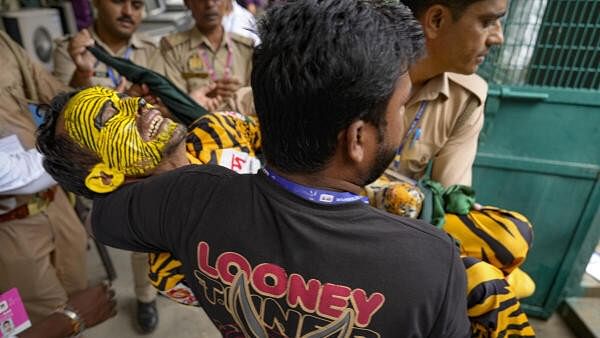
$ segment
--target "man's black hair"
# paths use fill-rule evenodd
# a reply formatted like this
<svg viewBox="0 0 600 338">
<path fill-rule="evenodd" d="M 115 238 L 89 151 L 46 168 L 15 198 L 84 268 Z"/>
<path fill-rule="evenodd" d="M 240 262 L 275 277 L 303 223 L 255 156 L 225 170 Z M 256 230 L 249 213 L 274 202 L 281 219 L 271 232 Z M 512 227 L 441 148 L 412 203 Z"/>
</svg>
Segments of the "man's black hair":
<svg viewBox="0 0 600 338">
<path fill-rule="evenodd" d="M 65 132 L 61 133 L 56 133 L 56 127 L 60 116 L 68 100 L 78 92 L 61 93 L 51 101 L 50 105 L 42 106 L 41 109 L 45 112 L 44 117 L 44 121 L 39 127 L 37 131 L 37 136 L 36 147 L 44 156 L 43 165 L 46 171 L 65 189 L 88 198 L 93 198 L 100 195 L 88 189 L 85 185 L 85 180 L 92 167 L 102 161 L 97 155 L 75 143 Z"/>
<path fill-rule="evenodd" d="M 458 20 L 462 15 L 465 9 L 474 3 L 478 2 L 483 0 L 401 0 L 405 5 L 409 7 L 417 18 L 418 18 L 427 11 L 426 10 L 432 6 L 437 4 L 442 5 L 448 7 L 451 11 L 454 20 Z"/>
<path fill-rule="evenodd" d="M 269 164 L 287 173 L 312 173 L 321 170 L 335 152 L 338 133 L 355 121 L 361 119 L 380 127 L 385 123 L 385 110 L 399 79 L 422 54 L 424 45 L 422 29 L 408 8 L 396 1 L 334 0 L 300 0 L 287 2 L 271 7 L 259 22 L 259 34 L 262 42 L 254 51 L 251 81 L 262 134 L 264 154 Z"/>
</svg>

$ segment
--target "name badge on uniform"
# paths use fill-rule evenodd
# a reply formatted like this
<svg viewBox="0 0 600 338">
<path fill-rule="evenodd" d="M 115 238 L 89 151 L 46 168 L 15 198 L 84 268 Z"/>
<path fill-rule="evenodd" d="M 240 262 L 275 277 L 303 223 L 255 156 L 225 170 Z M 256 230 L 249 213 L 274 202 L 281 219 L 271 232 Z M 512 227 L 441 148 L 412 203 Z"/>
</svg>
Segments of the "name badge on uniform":
<svg viewBox="0 0 600 338">
<path fill-rule="evenodd" d="M 208 77 L 209 73 L 205 68 L 205 64 L 202 58 L 198 54 L 193 54 L 188 60 L 188 67 L 189 71 L 181 73 L 184 79 L 199 78 L 205 79 L 204 78 Z"/>
<path fill-rule="evenodd" d="M 188 59 L 188 65 L 189 69 L 193 72 L 197 72 L 203 70 L 204 70 L 205 67 L 204 62 L 200 56 L 195 53 Z"/>
<path fill-rule="evenodd" d="M 104 78 L 108 78 L 109 77 L 108 72 L 104 71 L 94 71 L 93 74 L 94 77 Z"/>
</svg>

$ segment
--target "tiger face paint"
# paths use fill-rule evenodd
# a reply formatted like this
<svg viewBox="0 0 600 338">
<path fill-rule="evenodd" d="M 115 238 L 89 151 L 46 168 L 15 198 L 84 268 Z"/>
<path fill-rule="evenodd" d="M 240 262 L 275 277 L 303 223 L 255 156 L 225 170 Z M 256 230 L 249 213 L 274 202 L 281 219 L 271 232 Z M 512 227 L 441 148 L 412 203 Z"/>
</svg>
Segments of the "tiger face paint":
<svg viewBox="0 0 600 338">
<path fill-rule="evenodd" d="M 152 169 L 156 168 L 162 159 L 164 151 L 173 137 L 178 126 L 175 122 L 161 117 L 159 112 L 155 110 L 141 98 L 127 97 L 122 97 L 114 90 L 101 87 L 91 87 L 80 92 L 70 99 L 64 110 L 65 128 L 71 138 L 81 145 L 96 153 L 108 167 L 113 168 L 129 176 L 142 176 L 148 174 Z"/>
</svg>

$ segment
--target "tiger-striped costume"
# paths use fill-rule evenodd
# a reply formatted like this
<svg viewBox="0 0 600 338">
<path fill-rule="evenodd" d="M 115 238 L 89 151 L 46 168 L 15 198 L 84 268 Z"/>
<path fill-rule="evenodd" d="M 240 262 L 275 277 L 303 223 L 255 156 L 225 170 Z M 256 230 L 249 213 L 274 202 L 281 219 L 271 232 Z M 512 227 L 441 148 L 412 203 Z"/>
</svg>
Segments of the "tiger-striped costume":
<svg viewBox="0 0 600 338">
<path fill-rule="evenodd" d="M 534 337 L 535 333 L 528 320 L 526 314 L 522 311 L 520 303 L 511 286 L 507 281 L 504 272 L 488 263 L 472 257 L 464 256 L 462 259 L 466 269 L 467 279 L 467 299 L 468 315 L 471 321 L 472 337 L 481 338 L 515 337 Z"/>
<path fill-rule="evenodd" d="M 257 120 L 252 117 L 233 112 L 220 112 L 203 116 L 191 124 L 188 128 L 188 136 L 186 142 L 188 153 L 199 160 L 203 164 L 215 164 L 223 166 L 240 173 L 256 173 L 260 167 L 260 161 L 256 158 L 261 146 L 261 138 Z"/>
<path fill-rule="evenodd" d="M 535 287 L 533 281 L 518 267 L 524 262 L 533 239 L 532 226 L 524 216 L 518 213 L 491 207 L 485 207 L 480 210 L 472 210 L 466 215 L 446 214 L 444 228 L 459 244 L 467 273 L 468 291 L 468 314 L 472 323 L 473 337 L 490 338 L 510 336 L 532 337 L 536 334 L 521 309 L 519 298 L 531 295 Z M 519 283 L 508 283 L 512 276 L 522 276 Z"/>
<path fill-rule="evenodd" d="M 498 268 L 508 275 L 523 263 L 530 248 L 533 238 L 532 226 L 524 216 L 516 212 L 487 206 L 479 210 L 472 210 L 466 215 L 460 215 L 448 213 L 445 218 L 444 230 L 459 242 L 462 254 L 467 256 L 474 257 L 489 263 Z"/>
</svg>

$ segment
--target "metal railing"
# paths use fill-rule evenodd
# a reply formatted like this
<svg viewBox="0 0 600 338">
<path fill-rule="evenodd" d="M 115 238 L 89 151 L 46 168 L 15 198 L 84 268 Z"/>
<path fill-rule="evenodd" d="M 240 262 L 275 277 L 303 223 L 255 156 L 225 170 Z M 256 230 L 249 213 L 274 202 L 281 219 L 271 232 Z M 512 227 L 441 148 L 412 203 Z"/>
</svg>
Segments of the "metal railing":
<svg viewBox="0 0 600 338">
<path fill-rule="evenodd" d="M 504 21 L 505 44 L 493 50 L 479 72 L 491 84 L 534 86 L 591 90 L 600 91 L 600 0 L 511 0 L 509 12 Z"/>
</svg>

